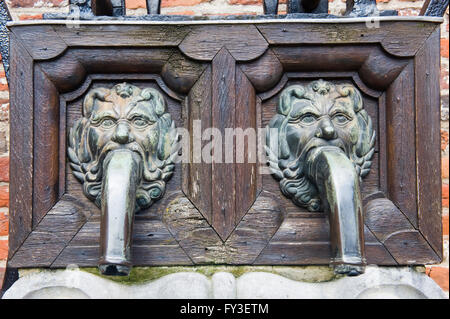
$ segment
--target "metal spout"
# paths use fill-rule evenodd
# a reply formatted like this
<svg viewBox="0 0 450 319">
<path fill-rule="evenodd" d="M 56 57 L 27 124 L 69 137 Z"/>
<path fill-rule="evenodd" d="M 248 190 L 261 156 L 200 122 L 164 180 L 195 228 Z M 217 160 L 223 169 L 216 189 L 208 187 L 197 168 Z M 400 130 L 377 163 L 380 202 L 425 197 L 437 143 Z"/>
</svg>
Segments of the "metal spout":
<svg viewBox="0 0 450 319">
<path fill-rule="evenodd" d="M 365 264 L 364 241 L 364 231 L 361 199 L 359 183 L 359 177 L 352 162 L 344 153 L 340 148 L 331 146 L 323 146 L 311 150 L 307 160 L 307 172 L 318 188 L 322 202 L 329 214 L 330 224 L 331 245 L 333 257 L 333 263 L 336 273 L 345 274 L 352 276 L 358 275 L 363 273 Z"/>
<path fill-rule="evenodd" d="M 124 276 L 128 275 L 131 269 L 131 254 L 130 249 L 131 245 L 136 196 L 136 190 L 140 182 L 141 176 L 141 160 L 140 156 L 129 150 L 122 149 L 113 151 L 106 156 L 104 163 L 104 174 L 102 184 L 101 219 L 100 244 L 101 255 L 99 263 L 99 270 L 103 275 Z"/>
</svg>

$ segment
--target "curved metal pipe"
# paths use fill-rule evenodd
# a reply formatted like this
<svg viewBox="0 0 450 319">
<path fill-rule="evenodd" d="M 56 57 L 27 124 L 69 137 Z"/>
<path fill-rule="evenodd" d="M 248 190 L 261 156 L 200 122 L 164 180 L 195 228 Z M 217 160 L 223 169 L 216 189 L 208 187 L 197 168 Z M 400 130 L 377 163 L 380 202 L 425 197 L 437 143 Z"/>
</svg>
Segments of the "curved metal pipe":
<svg viewBox="0 0 450 319">
<path fill-rule="evenodd" d="M 131 254 L 130 249 L 131 245 L 136 196 L 136 190 L 140 182 L 141 176 L 141 160 L 140 156 L 129 150 L 122 149 L 113 151 L 106 156 L 104 163 L 104 173 L 102 187 L 101 220 L 100 243 L 101 256 L 99 263 L 99 268 L 102 274 L 107 275 L 128 275 L 131 269 Z"/>
<path fill-rule="evenodd" d="M 359 177 L 352 162 L 344 153 L 340 148 L 332 146 L 323 146 L 311 150 L 307 160 L 307 174 L 315 183 L 319 191 L 321 199 L 329 213 L 331 242 L 333 261 L 336 273 L 352 275 L 358 275 L 364 272 L 365 261 L 364 244 L 364 229 L 361 197 L 359 183 Z"/>
</svg>

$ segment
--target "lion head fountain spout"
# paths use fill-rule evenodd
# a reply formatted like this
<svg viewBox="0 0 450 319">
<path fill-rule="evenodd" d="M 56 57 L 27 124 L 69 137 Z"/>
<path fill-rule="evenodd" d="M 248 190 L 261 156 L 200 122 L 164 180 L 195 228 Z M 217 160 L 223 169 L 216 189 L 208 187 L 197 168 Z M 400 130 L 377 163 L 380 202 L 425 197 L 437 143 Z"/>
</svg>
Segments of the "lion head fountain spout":
<svg viewBox="0 0 450 319">
<path fill-rule="evenodd" d="M 318 79 L 306 86 L 294 85 L 287 88 L 282 92 L 276 115 L 271 120 L 266 138 L 266 148 L 270 166 L 275 177 L 280 180 L 280 187 L 284 195 L 290 198 L 297 205 L 312 211 L 324 210 L 329 213 L 332 256 L 335 272 L 356 275 L 364 272 L 365 259 L 364 252 L 364 240 L 362 207 L 359 183 L 360 179 L 368 174 L 371 166 L 371 158 L 374 152 L 375 135 L 370 118 L 364 109 L 361 95 L 354 86 L 347 84 L 335 84 Z"/>
<path fill-rule="evenodd" d="M 151 88 L 141 89 L 135 86 L 125 83 L 114 86 L 112 89 L 102 88 L 91 89 L 85 97 L 83 105 L 83 117 L 76 121 L 69 134 L 69 142 L 68 155 L 73 174 L 83 185 L 84 194 L 101 208 L 100 253 L 99 268 L 102 273 L 108 275 L 128 275 L 131 268 L 131 246 L 133 222 L 135 213 L 150 206 L 164 195 L 166 181 L 172 176 L 174 168 L 173 159 L 177 134 L 171 117 L 166 111 L 166 103 L 161 93 Z"/>
</svg>

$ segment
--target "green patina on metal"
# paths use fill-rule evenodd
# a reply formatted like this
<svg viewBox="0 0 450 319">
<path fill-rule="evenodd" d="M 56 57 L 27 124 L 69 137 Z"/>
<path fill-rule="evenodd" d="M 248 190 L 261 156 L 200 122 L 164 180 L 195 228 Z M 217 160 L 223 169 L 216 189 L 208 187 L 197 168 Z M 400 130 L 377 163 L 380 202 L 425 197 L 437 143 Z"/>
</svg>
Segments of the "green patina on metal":
<svg viewBox="0 0 450 319">
<path fill-rule="evenodd" d="M 305 85 L 291 85 L 281 93 L 276 115 L 272 119 L 267 127 L 266 142 L 266 149 L 269 165 L 275 178 L 279 181 L 282 193 L 300 207 L 304 207 L 311 211 L 326 211 L 330 217 L 330 232 L 333 261 L 337 273 L 356 275 L 364 272 L 365 258 L 362 207 L 359 180 L 369 174 L 375 149 L 376 136 L 370 116 L 364 109 L 362 94 L 351 84 L 335 84 L 321 79 Z"/>
</svg>

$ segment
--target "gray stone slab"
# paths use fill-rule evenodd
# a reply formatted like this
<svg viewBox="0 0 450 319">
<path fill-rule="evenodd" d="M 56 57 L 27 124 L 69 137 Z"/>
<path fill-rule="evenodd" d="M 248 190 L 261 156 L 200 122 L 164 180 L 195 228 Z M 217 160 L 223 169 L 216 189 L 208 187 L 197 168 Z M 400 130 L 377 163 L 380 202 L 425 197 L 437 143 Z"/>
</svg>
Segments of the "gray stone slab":
<svg viewBox="0 0 450 319">
<path fill-rule="evenodd" d="M 359 298 L 364 299 L 444 299 L 448 297 L 434 281 L 423 273 L 408 267 L 383 267 L 369 266 L 363 275 L 352 277 L 343 277 L 325 282 L 314 282 L 297 281 L 275 274 L 267 272 L 248 272 L 237 278 L 229 272 L 217 272 L 211 277 L 195 272 L 180 272 L 167 275 L 160 278 L 143 284 L 129 285 L 123 285 L 75 268 L 63 270 L 42 270 L 28 272 L 22 275 L 4 295 L 3 299 L 34 298 L 73 298 L 77 299 L 90 298 L 106 299 L 111 298 L 149 298 L 208 299 L 212 298 L 233 299 L 270 299 L 274 298 L 291 299 L 355 299 Z"/>
</svg>

